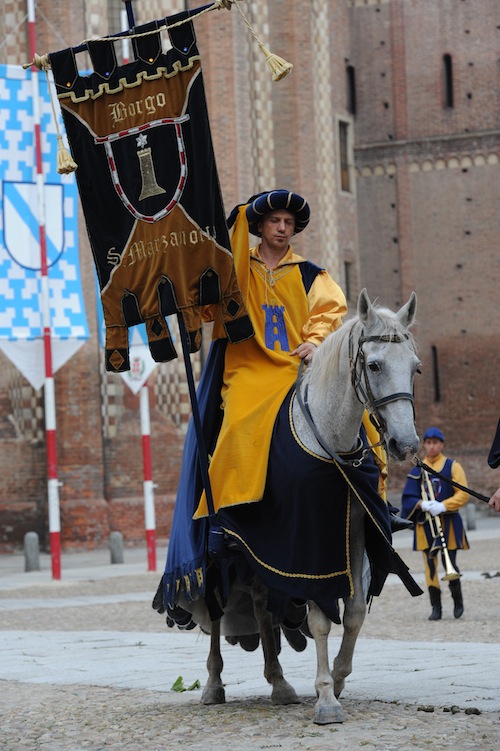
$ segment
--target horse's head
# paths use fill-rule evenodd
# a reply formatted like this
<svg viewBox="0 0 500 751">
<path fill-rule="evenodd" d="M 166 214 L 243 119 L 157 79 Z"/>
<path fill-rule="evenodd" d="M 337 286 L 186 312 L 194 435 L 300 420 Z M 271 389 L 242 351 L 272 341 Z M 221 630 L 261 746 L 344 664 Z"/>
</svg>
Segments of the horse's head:
<svg viewBox="0 0 500 751">
<path fill-rule="evenodd" d="M 359 325 L 355 329 L 359 334 L 357 341 L 353 329 L 352 346 L 352 382 L 358 396 L 379 425 L 389 453 L 398 460 L 403 461 L 408 453 L 414 454 L 418 449 L 419 442 L 414 423 L 413 391 L 414 379 L 420 365 L 415 349 L 414 341 L 409 330 L 415 319 L 417 297 L 413 291 L 408 301 L 396 312 L 372 305 L 365 288 L 358 298 L 358 311 Z"/>
</svg>

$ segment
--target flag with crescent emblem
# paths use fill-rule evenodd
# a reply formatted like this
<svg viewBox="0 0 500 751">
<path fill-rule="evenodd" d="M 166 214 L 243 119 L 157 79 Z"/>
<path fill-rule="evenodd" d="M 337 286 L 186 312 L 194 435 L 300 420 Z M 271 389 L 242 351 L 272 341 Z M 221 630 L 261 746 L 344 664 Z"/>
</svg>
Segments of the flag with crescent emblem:
<svg viewBox="0 0 500 751">
<path fill-rule="evenodd" d="M 188 16 L 184 13 L 166 19 L 171 48 L 164 52 L 157 21 L 134 29 L 134 61 L 118 66 L 113 39 L 86 42 L 94 71 L 88 75 L 80 75 L 73 48 L 49 55 L 71 151 L 77 166 L 76 177 L 97 272 L 106 330 L 106 368 L 119 373 L 130 369 L 128 327 L 145 322 L 150 351 L 155 362 L 165 362 L 177 357 L 167 323 L 168 315 L 181 314 L 188 335 L 190 352 L 200 349 L 202 320 L 218 320 L 230 342 L 240 341 L 254 335 L 236 278 L 212 144 L 200 59 L 191 20 L 168 29 Z"/>
</svg>

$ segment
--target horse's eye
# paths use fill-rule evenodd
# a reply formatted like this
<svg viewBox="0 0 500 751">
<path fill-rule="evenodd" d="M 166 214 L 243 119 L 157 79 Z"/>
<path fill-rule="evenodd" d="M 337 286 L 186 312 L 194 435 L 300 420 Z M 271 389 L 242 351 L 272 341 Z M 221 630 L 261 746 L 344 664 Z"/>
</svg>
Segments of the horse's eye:
<svg viewBox="0 0 500 751">
<path fill-rule="evenodd" d="M 380 367 L 379 363 L 375 362 L 369 362 L 368 365 L 369 370 L 372 372 L 380 372 Z"/>
</svg>

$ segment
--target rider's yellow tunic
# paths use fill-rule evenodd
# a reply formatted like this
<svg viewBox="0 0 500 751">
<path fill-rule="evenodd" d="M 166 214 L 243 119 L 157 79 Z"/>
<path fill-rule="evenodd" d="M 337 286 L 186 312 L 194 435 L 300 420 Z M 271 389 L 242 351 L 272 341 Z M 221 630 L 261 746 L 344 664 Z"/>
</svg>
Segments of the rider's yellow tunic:
<svg viewBox="0 0 500 751">
<path fill-rule="evenodd" d="M 299 356 L 290 354 L 301 342 L 309 341 L 318 345 L 333 331 L 340 326 L 347 309 L 343 292 L 326 271 L 320 270 L 306 293 L 300 265 L 305 260 L 290 248 L 275 270 L 270 270 L 260 257 L 258 246 L 249 250 L 247 221 L 237 221 L 232 241 L 237 277 L 256 335 L 238 344 L 227 343 L 222 392 L 223 422 L 209 469 L 211 485 L 215 508 L 257 501 L 263 496 L 273 426 L 279 407 L 296 379 L 300 362 Z M 208 515 L 204 493 L 193 518 Z M 221 328 L 216 322 L 214 329 L 214 339 L 223 336 Z M 246 208 L 241 206 L 239 218 Z"/>
</svg>

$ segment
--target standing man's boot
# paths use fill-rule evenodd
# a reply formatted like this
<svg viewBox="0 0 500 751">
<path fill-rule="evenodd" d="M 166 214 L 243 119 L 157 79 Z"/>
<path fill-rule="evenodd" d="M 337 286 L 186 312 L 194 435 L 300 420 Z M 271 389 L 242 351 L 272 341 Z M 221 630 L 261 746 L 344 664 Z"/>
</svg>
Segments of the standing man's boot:
<svg viewBox="0 0 500 751">
<path fill-rule="evenodd" d="M 440 588 L 433 586 L 429 586 L 429 593 L 432 609 L 431 615 L 429 616 L 429 620 L 435 621 L 436 620 L 440 620 L 442 616 L 441 593 Z"/>
<path fill-rule="evenodd" d="M 456 579 L 449 582 L 449 586 L 454 603 L 454 617 L 458 619 L 461 617 L 464 611 L 463 600 L 460 579 Z"/>
</svg>

